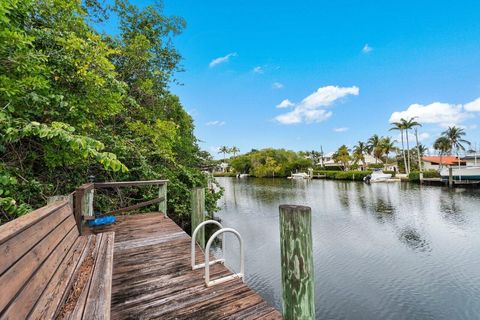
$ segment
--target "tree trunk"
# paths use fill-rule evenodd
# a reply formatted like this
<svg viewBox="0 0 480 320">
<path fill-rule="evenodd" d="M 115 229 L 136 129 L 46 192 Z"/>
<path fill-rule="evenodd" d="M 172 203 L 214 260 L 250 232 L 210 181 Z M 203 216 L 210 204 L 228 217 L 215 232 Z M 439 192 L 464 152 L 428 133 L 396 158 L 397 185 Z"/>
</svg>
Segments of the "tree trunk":
<svg viewBox="0 0 480 320">
<path fill-rule="evenodd" d="M 408 170 L 406 158 L 405 154 L 404 141 L 403 130 L 400 130 L 401 134 L 402 151 L 403 158 L 404 162 L 405 171 L 408 175 L 407 169 Z"/>
<path fill-rule="evenodd" d="M 420 153 L 418 138 L 418 131 L 415 127 L 416 146 L 417 150 L 418 162 L 419 171 L 422 172 L 421 156 Z"/>
<path fill-rule="evenodd" d="M 410 154 L 409 143 L 408 132 L 408 128 L 406 131 L 407 153 L 407 164 L 408 162 L 407 174 L 411 173 L 410 172 L 410 167 L 411 169 L 410 164 L 411 166 L 410 159 Z"/>
</svg>

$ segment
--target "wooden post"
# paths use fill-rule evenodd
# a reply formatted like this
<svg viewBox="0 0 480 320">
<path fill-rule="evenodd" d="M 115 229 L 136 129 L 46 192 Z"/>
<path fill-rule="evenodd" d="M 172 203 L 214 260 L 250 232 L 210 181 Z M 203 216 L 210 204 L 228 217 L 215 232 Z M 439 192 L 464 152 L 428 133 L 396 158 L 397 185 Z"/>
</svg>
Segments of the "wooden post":
<svg viewBox="0 0 480 320">
<path fill-rule="evenodd" d="M 159 203 L 159 211 L 164 213 L 164 216 L 167 217 L 167 183 L 166 183 L 159 185 L 159 198 L 163 198 L 164 200 Z"/>
<path fill-rule="evenodd" d="M 74 215 L 79 233 L 81 235 L 82 235 L 83 229 L 82 213 L 83 209 L 83 200 L 85 191 L 81 188 L 77 188 L 74 194 Z"/>
<path fill-rule="evenodd" d="M 453 186 L 453 171 L 452 167 L 449 167 L 449 173 L 448 184 L 450 188 Z"/>
<path fill-rule="evenodd" d="M 315 319 L 314 280 L 313 254 L 312 245 L 311 220 L 311 208 L 306 206 L 284 205 L 279 206 L 280 218 L 280 234 L 281 256 L 281 269 L 283 300 L 283 315 L 286 320 L 299 319 Z"/>
<path fill-rule="evenodd" d="M 192 233 L 198 225 L 204 221 L 205 203 L 205 188 L 193 188 L 191 196 L 191 223 Z M 204 228 L 198 232 L 196 240 L 199 245 L 203 250 L 205 247 L 205 234 Z"/>
<path fill-rule="evenodd" d="M 74 194 L 73 209 L 75 218 L 80 235 L 82 235 L 83 229 L 83 221 L 85 220 L 94 219 L 93 208 L 93 195 L 94 183 L 87 183 L 77 188 Z"/>
<path fill-rule="evenodd" d="M 94 194 L 94 190 L 93 188 L 89 190 L 88 189 L 85 193 L 84 200 L 84 210 L 83 215 L 88 221 L 88 219 L 92 219 L 94 216 L 93 206 Z"/>
</svg>

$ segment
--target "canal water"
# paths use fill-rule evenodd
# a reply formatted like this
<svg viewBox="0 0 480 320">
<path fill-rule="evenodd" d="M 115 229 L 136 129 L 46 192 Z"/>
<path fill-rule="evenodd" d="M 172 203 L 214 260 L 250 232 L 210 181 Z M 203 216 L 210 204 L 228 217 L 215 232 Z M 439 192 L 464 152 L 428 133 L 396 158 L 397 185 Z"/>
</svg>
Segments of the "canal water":
<svg viewBox="0 0 480 320">
<path fill-rule="evenodd" d="M 246 282 L 271 304 L 281 311 L 280 252 L 278 206 L 282 204 L 306 205 L 312 207 L 312 221 L 315 280 L 316 314 L 318 319 L 480 319 L 480 191 L 456 189 L 452 191 L 438 187 L 428 187 L 405 183 L 390 183 L 366 185 L 360 182 L 347 182 L 324 180 L 303 181 L 282 179 L 230 178 L 216 178 L 226 192 L 219 203 L 221 210 L 215 215 L 221 218 L 223 226 L 237 228 L 245 242 Z M 238 245 L 232 235 L 226 238 L 227 266 L 238 270 Z"/>
</svg>

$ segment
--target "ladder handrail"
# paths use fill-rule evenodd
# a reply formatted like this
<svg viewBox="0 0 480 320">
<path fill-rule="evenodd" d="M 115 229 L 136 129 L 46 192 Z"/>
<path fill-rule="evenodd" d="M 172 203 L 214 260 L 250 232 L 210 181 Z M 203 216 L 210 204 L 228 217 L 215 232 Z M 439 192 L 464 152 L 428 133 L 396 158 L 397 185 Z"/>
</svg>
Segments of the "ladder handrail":
<svg viewBox="0 0 480 320">
<path fill-rule="evenodd" d="M 239 232 L 232 228 L 222 228 L 214 233 L 210 238 L 207 243 L 204 254 L 205 254 L 205 283 L 207 287 L 234 279 L 238 278 L 242 279 L 242 283 L 244 280 L 244 255 L 243 240 Z M 211 263 L 209 263 L 209 251 L 212 244 L 215 238 L 221 234 L 223 235 L 225 233 L 232 233 L 236 236 L 239 241 L 240 245 L 240 273 L 235 274 L 210 281 L 210 272 L 209 268 Z M 224 242 L 222 241 L 222 247 Z"/>
<path fill-rule="evenodd" d="M 223 228 L 222 224 L 215 220 L 208 220 L 201 223 L 197 226 L 192 234 L 191 243 L 191 264 L 192 270 L 195 270 L 201 268 L 205 266 L 205 263 L 195 264 L 196 254 L 195 255 L 196 243 L 196 236 L 200 229 L 204 227 L 205 225 L 210 224 L 214 224 L 218 226 L 221 230 Z M 211 264 L 217 263 L 224 262 L 224 258 L 223 258 L 208 262 Z M 224 242 L 222 237 L 222 254 L 224 257 Z"/>
</svg>

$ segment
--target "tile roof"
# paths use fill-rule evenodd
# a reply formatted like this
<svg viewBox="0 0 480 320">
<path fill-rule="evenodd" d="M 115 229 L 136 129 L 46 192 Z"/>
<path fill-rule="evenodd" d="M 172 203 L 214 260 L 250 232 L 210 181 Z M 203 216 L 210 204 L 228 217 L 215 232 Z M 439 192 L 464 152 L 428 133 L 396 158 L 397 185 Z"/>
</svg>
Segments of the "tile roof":
<svg viewBox="0 0 480 320">
<path fill-rule="evenodd" d="M 425 156 L 421 158 L 423 159 L 422 160 L 426 162 L 430 162 L 433 164 L 440 164 L 440 162 L 444 165 L 458 165 L 460 161 L 461 165 L 466 163 L 465 160 L 459 160 L 459 158 L 455 156 L 441 156 L 443 157 L 437 156 Z"/>
</svg>

